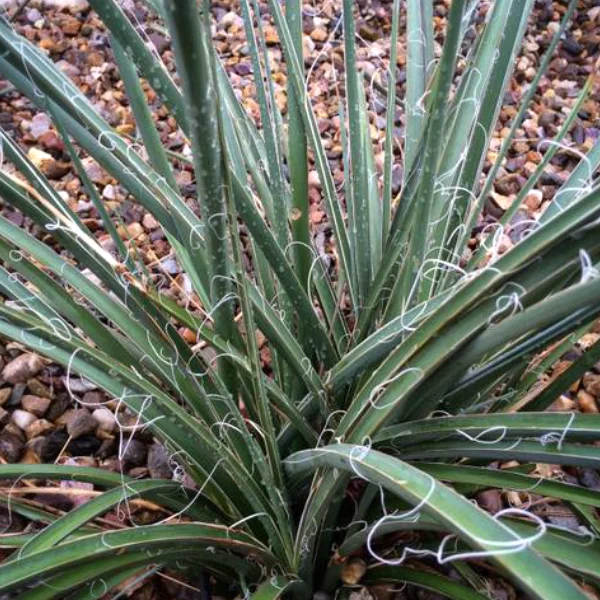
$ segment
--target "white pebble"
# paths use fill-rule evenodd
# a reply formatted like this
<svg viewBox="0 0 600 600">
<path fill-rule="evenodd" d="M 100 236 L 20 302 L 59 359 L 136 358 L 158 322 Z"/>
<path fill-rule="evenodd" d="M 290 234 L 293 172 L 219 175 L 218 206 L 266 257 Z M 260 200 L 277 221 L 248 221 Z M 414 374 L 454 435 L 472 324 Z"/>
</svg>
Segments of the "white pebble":
<svg viewBox="0 0 600 600">
<path fill-rule="evenodd" d="M 116 419 L 114 413 L 110 410 L 106 408 L 99 408 L 93 411 L 92 415 L 97 422 L 100 428 L 107 432 L 111 432 L 115 429 Z"/>
<path fill-rule="evenodd" d="M 15 424 L 22 430 L 24 430 L 32 423 L 38 418 L 31 413 L 20 409 L 16 409 L 12 414 L 12 419 Z"/>
</svg>

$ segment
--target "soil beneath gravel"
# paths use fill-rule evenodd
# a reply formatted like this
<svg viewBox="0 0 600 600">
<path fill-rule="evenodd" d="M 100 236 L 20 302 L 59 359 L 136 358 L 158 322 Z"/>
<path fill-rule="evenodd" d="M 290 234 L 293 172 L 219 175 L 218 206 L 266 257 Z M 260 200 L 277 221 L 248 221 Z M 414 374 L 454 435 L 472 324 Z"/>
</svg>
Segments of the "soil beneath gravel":
<svg viewBox="0 0 600 600">
<path fill-rule="evenodd" d="M 174 465 L 165 450 L 139 427 L 128 443 L 122 444 L 117 425 L 134 425 L 135 419 L 114 400 L 88 382 L 72 376 L 68 382 L 63 368 L 26 352 L 20 345 L 9 341 L 0 347 L 0 460 L 11 463 L 68 462 L 81 465 L 94 465 L 135 476 L 172 477 Z M 497 177 L 484 220 L 473 234 L 472 248 L 480 242 L 479 233 L 487 222 L 494 222 L 511 203 L 544 154 L 543 141 L 555 135 L 598 58 L 600 42 L 600 0 L 581 0 L 567 33 L 539 87 L 532 106 Z M 78 0 L 73 8 L 55 8 L 32 1 L 14 22 L 18 30 L 47 53 L 92 100 L 104 118 L 121 133 L 136 137 L 135 125 L 102 23 Z M 304 5 L 304 44 L 309 80 L 308 87 L 337 185 L 343 183 L 339 113 L 343 59 L 339 0 Z M 32 157 L 37 156 L 51 181 L 107 249 L 111 242 L 94 207 L 85 194 L 60 139 L 47 116 L 34 110 L 30 102 L 0 80 L 0 126 L 9 131 Z M 122 232 L 167 294 L 182 300 L 185 279 L 156 220 L 90 159 L 84 158 L 84 165 L 110 209 L 119 213 L 127 230 Z M 384 86 L 389 52 L 390 0 L 361 0 L 357 1 L 358 65 L 365 76 L 377 166 L 383 163 L 384 118 L 385 104 L 379 87 Z M 566 147 L 555 154 L 537 190 L 529 195 L 514 220 L 538 218 L 576 163 L 578 154 L 587 152 L 600 134 L 600 86 L 596 85 L 565 141 Z M 546 47 L 566 8 L 564 2 L 538 1 L 509 87 L 486 167 L 490 166 Z M 214 2 L 214 40 L 235 88 L 251 115 L 259 119 L 251 66 L 237 2 Z M 598 412 L 600 393 L 600 364 L 558 400 L 553 409 Z M 334 262 L 335 256 L 315 171 L 310 174 L 310 217 L 316 246 Z M 171 69 L 174 59 L 160 23 L 139 4 L 126 0 L 122 3 L 134 21 L 143 26 L 149 41 Z M 145 90 L 166 148 L 188 156 L 187 142 L 150 87 Z M 135 598 L 200 598 L 202 593 L 157 576 L 131 588 Z M 277 102 L 283 111 L 286 107 L 286 72 L 275 30 L 265 17 L 265 32 L 271 60 Z M 63 482 L 64 495 L 33 493 L 28 499 L 60 514 L 86 499 L 84 485 L 76 484 L 80 492 L 72 494 L 73 483 Z M 599 477 L 593 470 L 553 470 L 546 474 L 594 488 L 600 487 Z M 543 376 L 545 380 L 559 375 L 577 355 L 600 337 L 600 329 L 586 335 L 574 350 Z M 550 520 L 567 527 L 577 526 L 577 518 L 562 505 L 541 506 Z M 186 163 L 175 160 L 178 182 L 184 194 L 193 196 L 195 189 L 192 171 Z M 406 74 L 405 38 L 400 38 L 397 66 L 398 94 L 402 99 Z M 494 512 L 511 501 L 499 492 L 487 492 L 478 499 L 484 508 Z M 435 2 L 436 44 L 441 43 L 448 2 Z M 1 205 L 3 216 L 43 237 L 23 215 L 9 206 Z M 25 525 L 19 518 L 4 511 L 0 516 L 5 531 L 19 531 Z M 148 522 L 162 516 L 144 508 L 134 509 L 136 522 Z M 398 139 L 403 137 L 404 115 L 399 105 L 394 124 Z M 393 184 L 397 192 L 403 179 L 399 148 Z M 125 524 L 116 513 L 105 517 L 114 527 Z M 501 245 L 504 252 L 513 244 L 509 229 Z M 187 340 L 195 343 L 194 332 L 184 331 Z M 264 347 L 263 360 L 268 363 L 268 349 Z"/>
</svg>

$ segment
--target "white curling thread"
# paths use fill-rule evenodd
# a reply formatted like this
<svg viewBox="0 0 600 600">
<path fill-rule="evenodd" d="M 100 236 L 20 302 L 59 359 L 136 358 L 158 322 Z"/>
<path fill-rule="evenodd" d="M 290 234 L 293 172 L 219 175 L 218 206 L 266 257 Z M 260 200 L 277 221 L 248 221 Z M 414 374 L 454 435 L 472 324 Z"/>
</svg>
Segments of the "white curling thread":
<svg viewBox="0 0 600 600">
<path fill-rule="evenodd" d="M 593 531 L 583 525 L 579 525 L 577 530 L 571 529 L 548 523 L 547 528 L 551 530 L 561 531 L 577 537 L 585 538 L 584 541 L 579 542 L 579 541 L 572 540 L 573 542 L 578 544 L 584 547 L 589 546 L 595 543 L 597 538 Z"/>
<path fill-rule="evenodd" d="M 32 85 L 33 91 L 35 96 L 39 98 L 45 98 L 45 95 L 37 85 L 35 81 L 30 72 L 29 67 L 30 59 L 26 57 L 26 52 L 30 52 L 31 48 L 22 41 L 14 43 L 20 54 L 21 61 L 26 72 L 27 77 Z"/>
<path fill-rule="evenodd" d="M 593 264 L 590 256 L 584 249 L 580 249 L 579 253 L 579 257 L 581 269 L 581 283 L 586 283 L 600 277 L 600 271 Z"/>
<path fill-rule="evenodd" d="M 21 339 L 25 345 L 33 347 L 39 349 L 41 353 L 46 353 L 54 350 L 57 346 L 43 339 L 39 339 L 34 337 L 28 341 L 28 337 L 33 334 L 32 332 L 38 329 L 34 327 L 29 329 L 21 331 Z"/>
<path fill-rule="evenodd" d="M 385 395 L 386 391 L 386 387 L 390 384 L 395 382 L 405 375 L 412 373 L 417 373 L 417 382 L 423 373 L 423 369 L 416 367 L 410 367 L 401 371 L 394 376 L 388 379 L 382 383 L 377 385 L 369 395 L 368 401 L 374 409 L 379 410 L 386 409 L 395 404 L 399 399 L 397 398 L 382 405 L 378 405 L 376 395 L 383 393 L 380 395 Z"/>
<path fill-rule="evenodd" d="M 232 290 L 219 299 L 219 301 L 208 311 L 206 311 L 205 316 L 203 320 L 200 325 L 200 330 L 206 327 L 208 323 L 213 321 L 213 316 L 215 312 L 225 304 L 229 302 L 235 301 L 238 297 Z"/>
<path fill-rule="evenodd" d="M 214 213 L 208 217 L 207 222 L 213 232 L 220 241 L 227 240 L 229 235 L 226 227 L 228 220 L 228 216 L 226 212 L 221 212 L 217 213 Z M 218 232 L 221 227 L 222 231 Z"/>
<path fill-rule="evenodd" d="M 368 534 L 366 543 L 367 551 L 374 559 L 383 564 L 390 566 L 397 566 L 403 563 L 406 559 L 405 553 L 408 549 L 406 547 L 399 559 L 387 559 L 376 552 L 373 548 L 373 540 L 377 535 L 377 530 L 385 523 L 389 521 L 396 522 L 394 521 L 418 520 L 420 512 L 429 502 L 435 490 L 436 482 L 434 478 L 427 474 L 430 485 L 426 494 L 412 509 L 400 514 L 383 515 L 371 529 Z"/>
<path fill-rule="evenodd" d="M 517 553 L 529 547 L 546 533 L 547 529 L 546 523 L 538 516 L 520 509 L 512 508 L 508 508 L 497 512 L 492 518 L 509 533 L 516 537 L 516 539 L 503 541 L 499 540 L 491 540 L 474 536 L 470 536 L 478 545 L 485 546 L 490 546 L 494 549 L 460 553 L 443 557 L 443 552 L 449 540 L 456 536 L 451 535 L 444 538 L 438 550 L 436 558 L 440 564 L 473 558 L 480 558 Z M 507 525 L 499 521 L 499 517 L 510 515 L 526 517 L 532 519 L 538 527 L 531 535 L 521 538 L 516 535 Z"/>
<path fill-rule="evenodd" d="M 356 445 L 351 448 L 349 455 L 349 464 L 351 469 L 355 474 L 359 478 L 368 481 L 368 478 L 362 475 L 359 471 L 355 461 L 361 461 L 365 459 L 370 451 L 372 446 L 372 440 L 368 437 L 363 440 L 363 445 Z"/>
<path fill-rule="evenodd" d="M 522 229 L 519 234 L 519 241 L 523 240 L 541 226 L 540 222 L 534 219 L 522 219 L 511 227 L 507 227 L 506 230 L 507 233 L 516 229 Z"/>
<path fill-rule="evenodd" d="M 210 429 L 212 432 L 213 428 L 218 428 L 218 436 L 221 441 L 225 436 L 225 429 L 231 429 L 243 436 L 244 432 L 240 428 L 233 424 L 228 422 L 227 418 L 235 419 L 235 416 L 230 413 L 222 420 L 211 424 Z"/>
<path fill-rule="evenodd" d="M 379 340 L 378 344 L 384 344 L 394 342 L 399 337 L 403 337 L 405 332 L 412 332 L 416 330 L 416 323 L 419 323 L 424 314 L 427 314 L 427 306 L 428 302 L 425 302 L 408 312 L 412 312 L 419 308 L 419 312 L 412 317 L 408 323 L 404 322 L 408 314 L 404 312 L 388 324 L 391 325 L 397 321 L 400 323 L 400 330 L 395 329 L 388 334 L 384 336 Z"/>
<path fill-rule="evenodd" d="M 516 292 L 511 293 L 511 294 L 499 296 L 496 300 L 496 309 L 490 316 L 488 319 L 488 324 L 492 324 L 496 318 L 503 316 L 504 317 L 512 316 L 523 309 L 519 294 Z"/>
<path fill-rule="evenodd" d="M 203 245 L 205 240 L 202 232 L 204 228 L 202 224 L 199 223 L 189 227 L 190 229 L 188 239 L 190 247 L 195 250 L 203 249 Z M 195 241 L 196 239 L 200 241 Z"/>
<path fill-rule="evenodd" d="M 324 437 L 328 433 L 335 433 L 335 428 L 329 427 L 330 421 L 337 415 L 341 415 L 342 418 L 346 414 L 346 410 L 339 409 L 332 412 L 328 414 L 326 418 L 325 423 L 317 439 L 316 447 L 320 447 Z M 341 440 L 339 441 L 336 440 L 337 443 L 342 443 Z"/>
<path fill-rule="evenodd" d="M 545 434 L 540 437 L 540 443 L 544 446 L 553 443 L 557 442 L 557 450 L 560 451 L 562 450 L 562 445 L 573 422 L 575 418 L 575 413 L 571 411 L 566 425 L 562 432 L 549 432 Z"/>
<path fill-rule="evenodd" d="M 508 428 L 505 426 L 492 426 L 474 436 L 463 430 L 457 428 L 455 431 L 470 441 L 482 444 L 487 444 L 494 445 L 504 440 L 508 432 Z M 497 437 L 493 439 L 484 439 L 487 435 L 493 433 L 498 433 Z"/>
<path fill-rule="evenodd" d="M 455 272 L 459 274 L 463 277 L 467 277 L 467 271 L 459 266 L 455 264 L 445 260 L 441 259 L 428 259 L 428 261 L 436 263 L 435 265 L 423 272 L 423 279 L 431 281 L 437 280 L 432 276 L 438 272 L 445 274 L 450 271 L 451 272 Z"/>
<path fill-rule="evenodd" d="M 172 348 L 176 353 L 176 357 L 173 359 L 166 354 L 166 350 L 162 347 L 157 349 L 154 345 L 151 335 L 149 330 L 146 330 L 146 336 L 148 344 L 154 355 L 159 361 L 168 367 L 172 368 L 179 363 L 179 354 L 177 348 Z"/>
<path fill-rule="evenodd" d="M 90 587 L 90 593 L 93 598 L 101 598 L 108 593 L 109 589 L 107 582 L 102 578 L 98 578 L 100 579 L 95 579 L 91 582 Z M 97 592 L 96 588 L 98 585 L 100 588 Z"/>
<path fill-rule="evenodd" d="M 473 88 L 470 90 L 471 96 L 467 96 L 461 99 L 457 105 L 450 111 L 449 115 L 452 116 L 454 112 L 458 112 L 462 104 L 473 104 L 473 109 L 476 113 L 481 106 L 481 102 L 477 97 L 478 91 L 483 82 L 483 76 L 480 69 L 474 66 L 472 66 L 467 73 L 466 89 Z"/>
<path fill-rule="evenodd" d="M 484 558 L 516 553 L 529 547 L 543 536 L 547 530 L 547 525 L 542 519 L 535 515 L 520 509 L 508 508 L 497 512 L 492 518 L 508 533 L 516 538 L 512 540 L 492 540 L 473 535 L 469 535 L 470 540 L 481 546 L 491 548 L 479 551 L 470 551 L 443 556 L 444 551 L 450 541 L 456 541 L 456 534 L 451 534 L 444 537 L 436 551 L 416 549 L 405 547 L 400 557 L 392 561 L 388 560 L 373 553 L 369 543 L 375 535 L 374 533 L 381 520 L 374 527 L 370 532 L 367 542 L 368 551 L 378 560 L 384 564 L 395 566 L 402 564 L 410 555 L 427 556 L 432 556 L 436 558 L 437 562 L 441 565 L 456 561 L 477 558 Z M 533 519 L 538 527 L 530 536 L 520 537 L 498 518 L 507 515 L 516 515 Z"/>
<path fill-rule="evenodd" d="M 270 518 L 269 514 L 265 512 L 258 512 L 251 515 L 245 517 L 239 520 L 227 527 L 227 530 L 230 531 L 238 527 L 242 524 L 250 520 L 260 517 L 266 517 Z"/>
<path fill-rule="evenodd" d="M 152 524 L 152 526 L 165 524 L 182 516 L 194 505 L 203 494 L 206 487 L 213 478 L 216 471 L 224 460 L 225 459 L 219 459 L 209 473 L 202 484 L 188 504 L 184 506 L 181 510 Z M 130 518 L 133 518 L 130 512 Z"/>
</svg>

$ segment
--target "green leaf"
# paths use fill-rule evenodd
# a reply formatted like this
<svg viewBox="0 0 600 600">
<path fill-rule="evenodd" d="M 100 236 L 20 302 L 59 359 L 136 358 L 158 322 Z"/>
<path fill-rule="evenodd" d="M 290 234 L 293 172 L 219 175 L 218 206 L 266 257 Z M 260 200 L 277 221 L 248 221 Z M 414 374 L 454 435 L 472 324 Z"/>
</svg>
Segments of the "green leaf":
<svg viewBox="0 0 600 600">
<path fill-rule="evenodd" d="M 406 116 L 405 155 L 404 173 L 405 179 L 409 175 L 419 148 L 427 116 L 425 109 L 425 96 L 430 75 L 432 71 L 434 55 L 433 30 L 433 5 L 432 0 L 409 0 L 407 4 L 407 60 L 405 110 Z M 394 60 L 391 67 L 395 71 L 396 66 Z"/>
<path fill-rule="evenodd" d="M 562 437 L 563 441 L 593 442 L 598 439 L 600 431 L 600 416 L 593 414 L 521 412 L 462 416 L 437 417 L 402 423 L 384 428 L 375 438 L 375 444 L 390 444 L 397 449 L 409 445 L 433 440 L 437 442 L 453 439 L 476 439 L 486 444 L 496 440 L 519 438 L 532 438 L 556 441 L 557 436 Z"/>
<path fill-rule="evenodd" d="M 189 126 L 192 145 L 198 198 L 205 225 L 205 242 L 209 258 L 210 280 L 210 295 L 215 307 L 214 321 L 217 332 L 226 339 L 232 339 L 232 320 L 233 310 L 230 293 L 228 254 L 228 233 L 227 214 L 223 196 L 222 155 L 215 97 L 216 92 L 211 65 L 212 56 L 208 46 L 210 40 L 207 25 L 201 21 L 195 0 L 168 0 L 163 4 L 172 38 L 178 70 L 181 77 L 186 115 Z"/>
<path fill-rule="evenodd" d="M 290 578 L 278 575 L 272 577 L 260 585 L 258 589 L 251 595 L 251 600 L 277 600 L 282 596 L 290 591 L 291 588 L 304 587 L 302 583 Z"/>
<path fill-rule="evenodd" d="M 428 463 L 418 462 L 418 468 L 428 473 L 437 479 L 451 483 L 468 484 L 472 494 L 481 489 L 513 489 L 517 491 L 532 492 L 541 495 L 579 503 L 598 508 L 600 507 L 600 495 L 597 491 L 571 484 L 523 474 L 504 469 L 497 469 L 455 464 Z"/>
<path fill-rule="evenodd" d="M 347 80 L 347 109 L 349 121 L 349 136 L 351 163 L 352 201 L 348 203 L 348 222 L 352 253 L 358 278 L 359 301 L 362 304 L 367 296 L 372 276 L 371 241 L 370 242 L 369 181 L 364 141 L 365 125 L 368 133 L 368 123 L 363 118 L 362 105 L 364 101 L 364 92 L 356 64 L 355 30 L 353 8 L 354 3 L 348 0 L 342 2 L 343 10 L 345 71 Z"/>
<path fill-rule="evenodd" d="M 176 496 L 184 491 L 179 483 L 167 481 L 148 480 L 144 481 L 133 481 L 126 483 L 90 500 L 49 525 L 22 548 L 19 554 L 20 559 L 33 553 L 48 549 L 61 542 L 88 522 L 101 515 L 120 503 L 126 503 L 131 499 L 148 497 L 153 498 L 159 498 L 167 508 L 173 508 L 180 512 L 197 520 L 206 519 L 213 521 L 219 521 L 217 514 L 213 511 L 202 508 L 197 495 L 188 491 L 186 502 L 169 500 L 170 495 Z"/>
<path fill-rule="evenodd" d="M 287 458 L 285 464 L 290 476 L 296 477 L 319 467 L 337 468 L 378 485 L 398 496 L 414 507 L 407 515 L 422 511 L 475 549 L 475 555 L 486 557 L 502 567 L 523 591 L 537 598 L 551 599 L 574 598 L 585 598 L 585 594 L 570 580 L 543 559 L 507 527 L 446 486 L 440 483 L 427 474 L 401 461 L 367 448 L 345 444 L 336 444 L 325 448 L 301 451 Z M 443 546 L 439 552 L 443 558 Z M 450 558 L 456 560 L 460 554 Z"/>
<path fill-rule="evenodd" d="M 476 441 L 442 442 L 426 446 L 417 445 L 400 453 L 405 460 L 422 460 L 460 458 L 470 458 L 508 461 L 513 459 L 518 461 L 578 466 L 596 468 L 600 467 L 600 448 L 589 445 L 561 444 L 560 448 L 548 445 L 544 445 L 540 442 L 534 442 L 517 439 L 505 442 L 501 441 L 489 444 Z"/>
<path fill-rule="evenodd" d="M 398 584 L 405 583 L 429 590 L 455 600 L 484 600 L 488 598 L 453 580 L 427 569 L 420 569 L 397 566 L 377 566 L 368 570 L 364 582 L 367 585 Z"/>
<path fill-rule="evenodd" d="M 0 565 L 0 590 L 9 591 L 69 569 L 74 573 L 79 566 L 124 551 L 128 553 L 141 550 L 155 562 L 165 552 L 172 550 L 187 550 L 191 553 L 197 550 L 205 550 L 210 547 L 225 549 L 244 556 L 251 556 L 269 566 L 275 562 L 274 556 L 263 546 L 252 537 L 242 532 L 220 526 L 219 525 L 197 524 L 145 525 L 132 529 L 108 531 L 92 535 L 23 557 L 17 557 Z"/>
</svg>

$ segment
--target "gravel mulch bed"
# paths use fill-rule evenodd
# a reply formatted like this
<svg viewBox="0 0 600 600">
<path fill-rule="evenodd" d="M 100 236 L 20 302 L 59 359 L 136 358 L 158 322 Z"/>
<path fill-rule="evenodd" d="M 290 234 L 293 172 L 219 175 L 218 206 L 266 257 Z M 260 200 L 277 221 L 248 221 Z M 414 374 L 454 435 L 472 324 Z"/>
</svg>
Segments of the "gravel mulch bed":
<svg viewBox="0 0 600 600">
<path fill-rule="evenodd" d="M 90 383 L 75 377 L 68 378 L 63 368 L 25 351 L 18 343 L 0 345 L 0 460 L 10 463 L 67 462 L 97 466 L 139 477 L 173 477 L 175 465 L 162 446 L 135 424 L 135 418 L 123 406 Z M 539 87 L 533 105 L 496 180 L 479 232 L 507 209 L 546 151 L 543 142 L 555 135 L 600 55 L 600 0 L 581 0 L 569 30 Z M 136 138 L 136 129 L 104 29 L 96 16 L 79 0 L 69 8 L 58 8 L 32 1 L 15 20 L 18 30 L 47 53 L 92 100 L 104 118 L 121 133 Z M 343 59 L 339 0 L 304 5 L 304 42 L 310 94 L 337 185 L 343 183 L 339 113 Z M 71 164 L 63 144 L 47 116 L 34 110 L 30 102 L 0 80 L 0 125 L 12 133 L 108 251 L 113 245 Z M 186 277 L 175 260 L 158 222 L 131 198 L 122 187 L 88 158 L 83 158 L 86 169 L 110 209 L 122 217 L 122 234 L 164 291 L 176 299 L 185 301 Z M 358 64 L 365 77 L 377 166 L 382 166 L 385 119 L 384 85 L 389 51 L 390 0 L 361 0 L 357 1 Z M 528 195 L 514 222 L 538 218 L 576 163 L 579 153 L 587 152 L 600 135 L 600 86 L 596 85 L 560 150 L 552 160 L 539 186 Z M 566 8 L 562 1 L 538 1 L 508 92 L 485 168 L 489 168 L 517 110 L 519 102 Z M 233 1 L 214 2 L 214 40 L 235 88 L 251 115 L 259 119 L 251 66 L 238 5 Z M 600 397 L 600 363 L 558 399 L 552 409 L 598 413 Z M 53 489 L 17 494 L 60 514 L 88 498 L 95 491 L 66 481 Z M 174 59 L 160 23 L 139 4 L 126 0 L 122 3 L 134 21 L 143 24 L 149 42 L 170 68 Z M 311 222 L 317 248 L 336 260 L 315 170 L 310 173 Z M 189 145 L 149 86 L 145 90 L 165 146 L 174 153 L 189 156 Z M 200 592 L 157 576 L 131 589 L 134 598 L 201 598 Z M 265 17 L 265 33 L 271 60 L 277 103 L 286 111 L 286 71 L 275 30 Z M 599 474 L 589 469 L 570 470 L 547 467 L 547 475 L 599 489 Z M 600 337 L 599 327 L 587 335 L 542 378 L 555 378 L 576 357 Z M 576 527 L 579 521 L 564 505 L 539 503 L 539 512 L 561 526 Z M 522 502 L 522 497 L 494 491 L 480 495 L 480 505 L 493 512 L 507 505 Z M 190 165 L 174 158 L 181 192 L 192 198 L 196 190 Z M 46 240 L 46 235 L 10 206 L 1 205 L 2 215 Z M 399 39 L 398 65 L 399 98 L 403 97 L 406 68 L 405 38 Z M 436 44 L 440 44 L 448 2 L 436 1 L 435 6 Z M 136 522 L 148 522 L 164 516 L 146 505 L 132 507 Z M 4 531 L 19 531 L 25 523 L 3 509 L 0 519 Z M 394 123 L 399 140 L 403 135 L 404 113 L 399 105 Z M 127 523 L 125 515 L 116 512 L 103 518 L 113 526 Z M 399 160 L 392 177 L 397 192 L 403 177 Z M 506 252 L 513 244 L 509 227 L 499 249 Z M 118 426 L 134 426 L 134 432 L 124 440 Z M 182 331 L 189 343 L 196 342 L 194 331 Z M 476 247 L 482 234 L 474 233 L 471 247 Z M 483 3 L 478 19 L 482 23 L 487 3 Z M 263 359 L 268 363 L 268 349 L 264 348 Z"/>
</svg>

